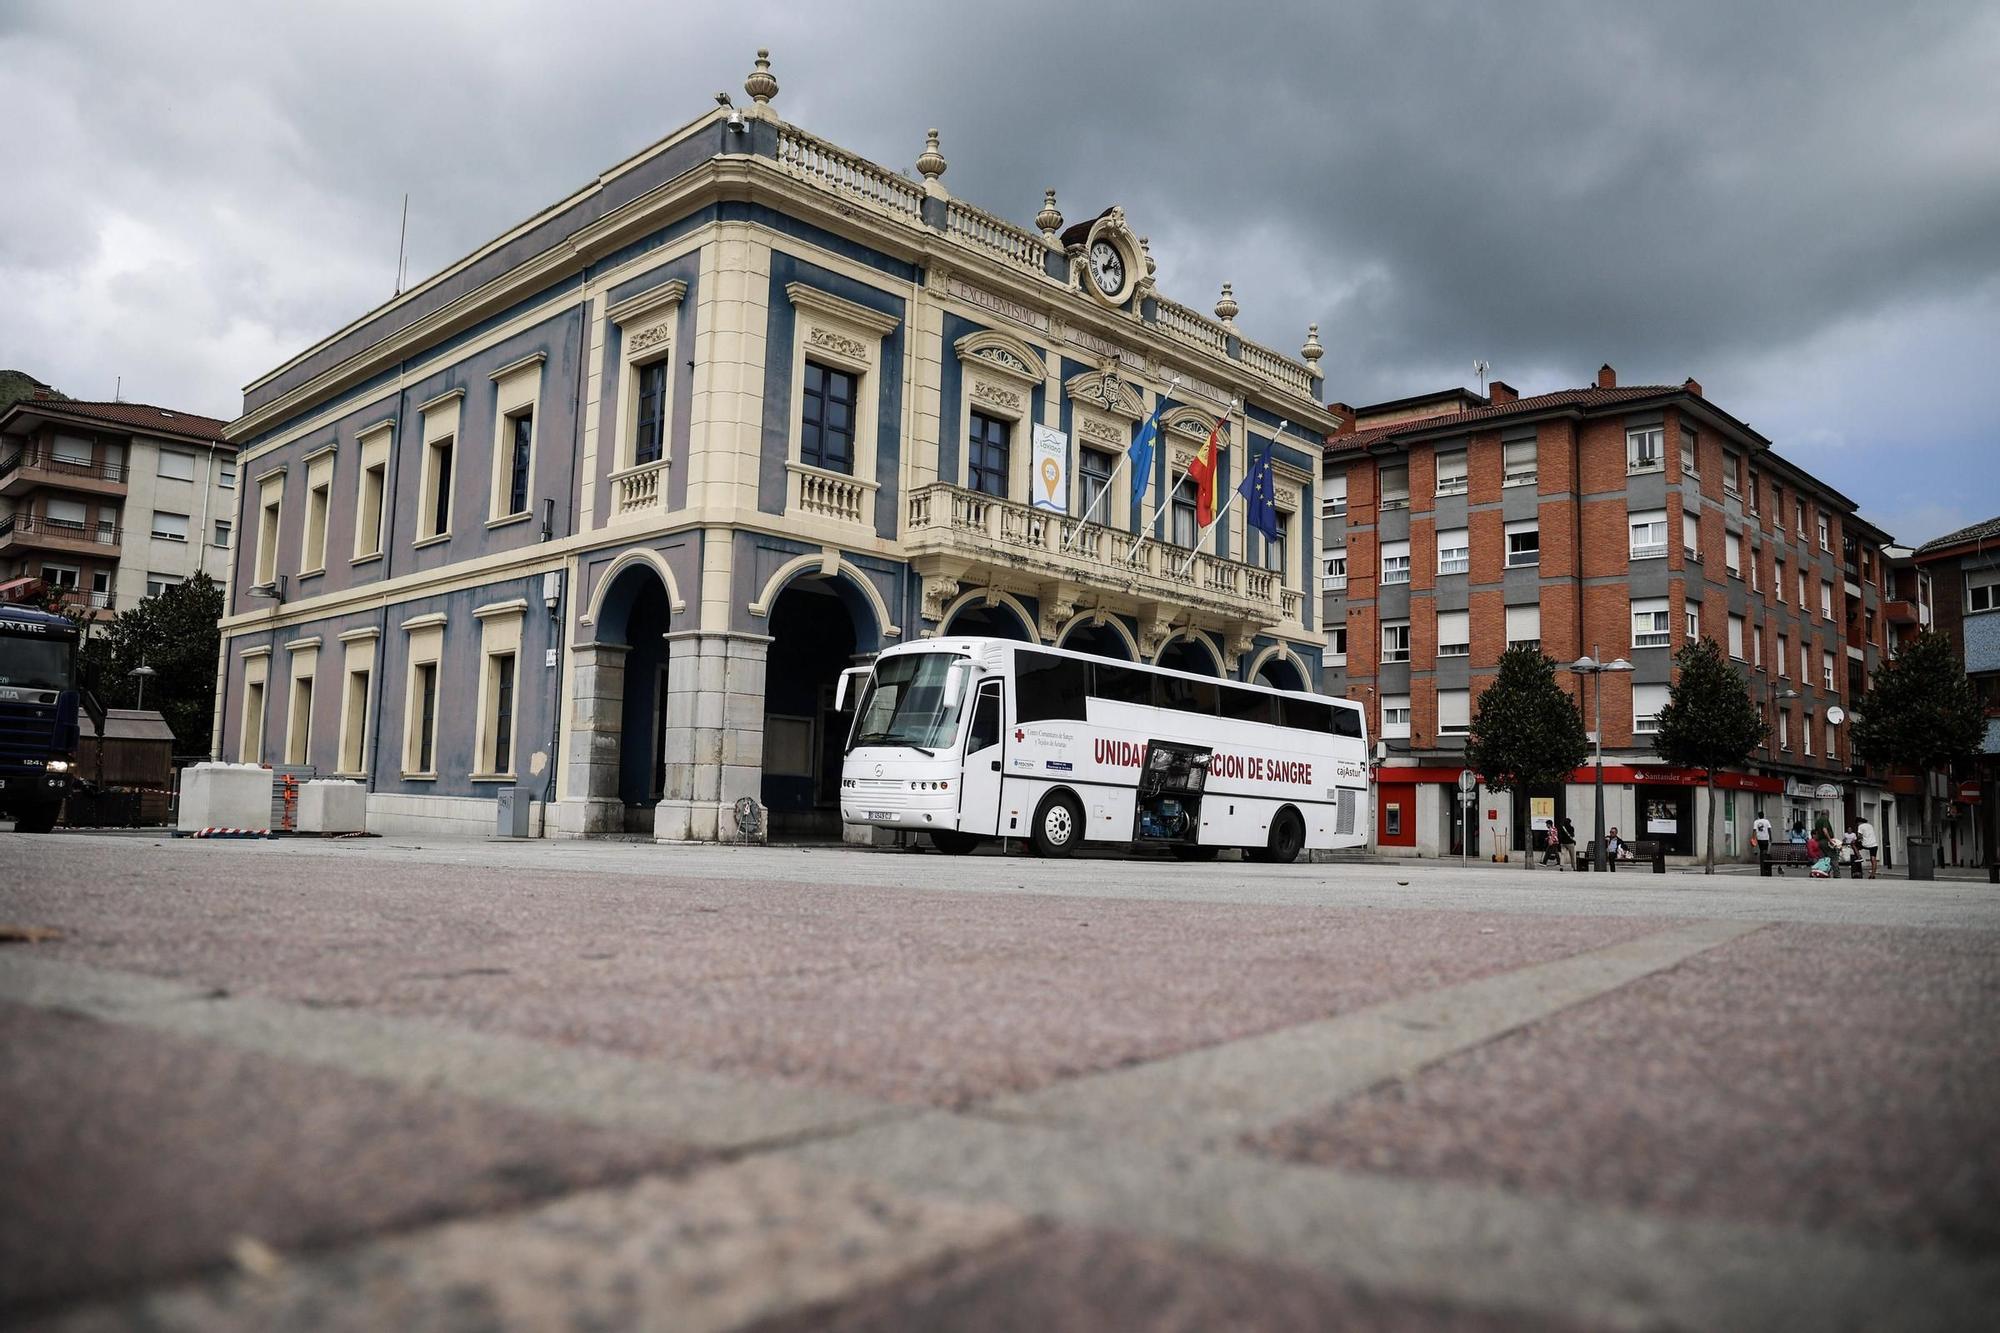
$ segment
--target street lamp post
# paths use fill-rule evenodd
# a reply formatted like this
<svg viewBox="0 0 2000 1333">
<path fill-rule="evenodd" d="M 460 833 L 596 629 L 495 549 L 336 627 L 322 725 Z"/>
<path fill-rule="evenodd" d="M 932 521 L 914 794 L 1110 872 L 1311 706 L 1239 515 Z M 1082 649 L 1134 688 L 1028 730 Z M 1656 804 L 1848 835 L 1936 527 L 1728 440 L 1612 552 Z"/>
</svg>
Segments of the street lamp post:
<svg viewBox="0 0 2000 1333">
<path fill-rule="evenodd" d="M 1593 678 L 1594 742 L 1595 831 L 1593 857 L 1593 869 L 1601 874 L 1607 870 L 1606 824 L 1602 760 L 1602 729 L 1601 682 L 1596 679 L 1606 672 L 1629 673 L 1635 669 L 1630 662 L 1622 658 L 1606 663 L 1597 658 L 1597 645 L 1593 644 L 1592 655 L 1580 658 L 1569 666 L 1570 671 Z"/>
<path fill-rule="evenodd" d="M 137 694 L 137 709 L 144 709 L 144 692 L 147 680 L 158 673 L 144 662 L 127 674 L 138 681 Z"/>
</svg>

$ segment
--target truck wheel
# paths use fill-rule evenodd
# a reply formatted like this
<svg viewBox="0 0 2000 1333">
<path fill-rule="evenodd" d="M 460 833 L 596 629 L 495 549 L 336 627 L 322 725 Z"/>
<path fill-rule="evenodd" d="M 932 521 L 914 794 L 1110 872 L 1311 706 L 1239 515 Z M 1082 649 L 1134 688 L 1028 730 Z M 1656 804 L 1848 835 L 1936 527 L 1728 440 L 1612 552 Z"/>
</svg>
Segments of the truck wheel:
<svg viewBox="0 0 2000 1333">
<path fill-rule="evenodd" d="M 1083 812 L 1075 797 L 1059 790 L 1046 797 L 1037 810 L 1031 834 L 1031 843 L 1038 856 L 1065 857 L 1071 854 L 1083 837 Z"/>
<path fill-rule="evenodd" d="M 933 830 L 928 834 L 933 845 L 940 853 L 956 856 L 968 854 L 974 850 L 979 840 L 978 836 L 954 830 Z"/>
<path fill-rule="evenodd" d="M 19 833 L 44 834 L 51 832 L 57 822 L 59 807 L 52 805 L 28 806 L 16 813 L 15 831 Z"/>
<path fill-rule="evenodd" d="M 1289 864 L 1295 861 L 1304 844 L 1304 830 L 1302 821 L 1296 812 L 1288 809 L 1279 813 L 1271 826 L 1268 844 L 1259 860 L 1277 864 Z"/>
</svg>

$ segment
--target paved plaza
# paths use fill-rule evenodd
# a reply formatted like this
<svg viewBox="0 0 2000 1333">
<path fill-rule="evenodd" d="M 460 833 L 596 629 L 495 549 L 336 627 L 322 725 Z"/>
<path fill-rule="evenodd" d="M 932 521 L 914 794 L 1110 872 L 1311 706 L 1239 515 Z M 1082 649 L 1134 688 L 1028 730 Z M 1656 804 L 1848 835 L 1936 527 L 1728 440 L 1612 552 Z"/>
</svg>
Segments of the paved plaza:
<svg viewBox="0 0 2000 1333">
<path fill-rule="evenodd" d="M 1984 882 L 1569 874 L 1447 863 L 1271 866 L 842 850 L 388 839 L 258 842 L 0 833 L 0 1167 L 0 1321 L 12 1327 L 218 1329 L 1970 1328 L 1992 1325 L 2000 1294 L 2000 895 Z"/>
</svg>

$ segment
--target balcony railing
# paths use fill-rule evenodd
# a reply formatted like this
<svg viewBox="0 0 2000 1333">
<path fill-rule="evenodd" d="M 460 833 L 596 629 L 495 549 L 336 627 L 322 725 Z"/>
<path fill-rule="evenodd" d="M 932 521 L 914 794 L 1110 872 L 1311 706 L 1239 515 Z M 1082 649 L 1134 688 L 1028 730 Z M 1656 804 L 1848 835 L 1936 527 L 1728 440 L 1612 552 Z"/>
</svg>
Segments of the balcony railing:
<svg viewBox="0 0 2000 1333">
<path fill-rule="evenodd" d="M 50 540 L 73 543 L 118 546 L 122 538 L 122 529 L 119 525 L 103 524 L 91 525 L 64 520 L 54 520 L 33 512 L 17 512 L 0 518 L 0 542 L 12 538 L 29 544 Z"/>
<path fill-rule="evenodd" d="M 60 457 L 50 450 L 39 447 L 24 447 L 15 449 L 0 457 L 0 481 L 24 469 L 42 473 L 53 479 L 70 478 L 120 483 L 125 482 L 128 470 L 124 463 Z"/>
<path fill-rule="evenodd" d="M 913 556 L 942 552 L 956 557 L 1015 563 L 1051 577 L 1097 585 L 1124 586 L 1143 596 L 1168 596 L 1274 622 L 1299 622 L 1305 601 L 1301 590 L 1285 588 L 1276 572 L 1203 552 L 1189 561 L 1186 548 L 1142 539 L 1134 534 L 945 483 L 937 483 L 916 490 L 907 499 L 905 541 Z"/>
</svg>

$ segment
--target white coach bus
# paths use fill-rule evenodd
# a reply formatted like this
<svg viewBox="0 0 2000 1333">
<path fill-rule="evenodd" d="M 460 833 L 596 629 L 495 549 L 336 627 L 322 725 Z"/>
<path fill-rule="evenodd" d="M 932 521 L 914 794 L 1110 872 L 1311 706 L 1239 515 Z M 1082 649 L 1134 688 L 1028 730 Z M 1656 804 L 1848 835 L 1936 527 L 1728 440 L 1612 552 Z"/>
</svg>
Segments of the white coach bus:
<svg viewBox="0 0 2000 1333">
<path fill-rule="evenodd" d="M 1241 847 L 1251 859 L 1290 863 L 1302 849 L 1362 846 L 1366 839 L 1369 771 L 1363 713 L 1349 701 L 1208 677 L 1007 640 L 933 639 L 886 649 L 867 667 L 842 674 L 840 705 L 861 690 L 845 753 L 841 790 L 842 817 L 847 823 L 927 833 L 938 850 L 962 855 L 987 837 L 1025 838 L 1042 855 L 1067 855 L 1083 842 L 1166 847 L 1184 859 L 1209 859 L 1224 847 Z"/>
</svg>

